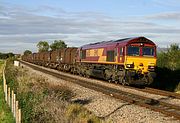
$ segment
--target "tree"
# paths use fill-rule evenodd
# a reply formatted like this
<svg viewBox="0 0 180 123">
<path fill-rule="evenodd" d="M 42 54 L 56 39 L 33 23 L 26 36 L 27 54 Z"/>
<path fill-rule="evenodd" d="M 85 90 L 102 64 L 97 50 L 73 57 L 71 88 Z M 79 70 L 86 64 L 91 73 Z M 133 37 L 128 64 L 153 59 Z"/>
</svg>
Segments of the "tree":
<svg viewBox="0 0 180 123">
<path fill-rule="evenodd" d="M 170 51 L 175 52 L 177 52 L 179 49 L 179 45 L 175 43 L 176 44 L 171 44 L 170 47 Z"/>
<path fill-rule="evenodd" d="M 7 53 L 8 59 L 10 57 L 14 57 L 14 55 L 11 51 L 10 53 Z"/>
<path fill-rule="evenodd" d="M 14 57 L 14 54 L 12 53 L 0 53 L 0 59 L 5 59 L 9 58 Z"/>
<path fill-rule="evenodd" d="M 167 52 L 162 52 L 158 53 L 158 57 L 157 62 L 158 67 L 165 68 L 167 68 L 173 71 L 180 69 L 180 58 L 179 60 L 180 56 L 180 49 L 178 45 L 176 44 L 171 44 L 171 45 Z"/>
<path fill-rule="evenodd" d="M 62 48 L 66 48 L 67 46 L 65 42 L 61 40 L 55 40 L 50 46 L 51 50 L 61 49 Z"/>
<path fill-rule="evenodd" d="M 49 45 L 47 41 L 40 41 L 37 45 L 39 53 L 40 52 L 48 51 L 49 49 Z"/>
<path fill-rule="evenodd" d="M 179 61 L 180 53 L 180 52 L 178 44 L 172 44 L 171 43 L 170 48 L 167 53 L 168 58 L 169 58 L 168 62 L 169 62 L 168 66 L 171 70 L 175 70 L 179 68 L 180 68 L 179 63 L 180 59 Z"/>
<path fill-rule="evenodd" d="M 29 50 L 25 50 L 24 53 L 24 55 L 28 55 L 33 53 Z"/>
</svg>

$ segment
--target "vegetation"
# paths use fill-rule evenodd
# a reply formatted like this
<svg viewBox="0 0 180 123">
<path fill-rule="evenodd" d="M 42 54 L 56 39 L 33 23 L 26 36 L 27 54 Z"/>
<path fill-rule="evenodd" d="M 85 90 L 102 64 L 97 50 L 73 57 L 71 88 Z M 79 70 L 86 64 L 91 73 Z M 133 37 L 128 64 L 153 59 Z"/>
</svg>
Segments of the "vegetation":
<svg viewBox="0 0 180 123">
<path fill-rule="evenodd" d="M 0 123 L 15 123 L 15 121 L 11 112 L 10 109 L 6 103 L 4 99 L 3 87 L 2 82 L 3 84 L 2 80 L 3 82 L 2 77 L 2 68 L 3 64 L 4 64 L 2 60 L 0 60 L 0 79 L 1 77 L 0 82 Z"/>
<path fill-rule="evenodd" d="M 79 123 L 100 123 L 100 122 L 99 118 L 98 118 L 90 112 L 84 108 L 83 109 L 82 105 L 76 104 L 72 104 L 67 107 L 66 115 L 68 119 L 70 122 Z"/>
<path fill-rule="evenodd" d="M 161 68 L 165 68 L 169 69 L 173 71 L 180 69 L 180 58 L 179 60 L 180 56 L 180 49 L 178 45 L 176 44 L 172 44 L 166 53 L 164 52 L 159 53 L 158 55 L 158 59 L 157 66 Z"/>
<path fill-rule="evenodd" d="M 24 53 L 24 55 L 28 55 L 33 53 L 29 50 L 25 50 Z"/>
<path fill-rule="evenodd" d="M 39 41 L 37 45 L 39 53 L 40 52 L 48 51 L 50 47 L 52 51 L 53 50 L 54 50 L 62 48 L 67 48 L 67 44 L 62 40 L 55 40 L 50 46 L 47 41 Z M 24 53 L 24 55 L 27 54 L 31 54 L 32 52 L 28 50 L 27 49 Z"/>
<path fill-rule="evenodd" d="M 6 59 L 14 56 L 14 54 L 12 53 L 0 53 L 0 59 Z"/>
<path fill-rule="evenodd" d="M 66 123 L 73 122 L 77 123 L 81 122 L 86 123 L 99 123 L 100 121 L 99 119 L 90 112 L 88 111 L 79 104 L 75 104 L 74 102 L 71 102 L 71 98 L 75 95 L 70 89 L 69 87 L 61 85 L 55 85 L 51 83 L 45 78 L 41 76 L 37 76 L 37 74 L 29 71 L 26 68 L 14 67 L 11 60 L 10 59 L 7 63 L 6 74 L 7 79 L 10 86 L 15 89 L 15 91 L 17 94 L 17 98 L 19 101 L 20 107 L 22 111 L 22 122 L 27 123 L 31 122 L 36 123 L 42 122 L 45 123 L 60 123 L 58 122 Z"/>
<path fill-rule="evenodd" d="M 55 40 L 50 46 L 51 50 L 61 49 L 62 48 L 66 48 L 67 46 L 64 41 L 60 40 Z"/>
<path fill-rule="evenodd" d="M 41 52 L 48 51 L 49 49 L 49 45 L 47 41 L 40 41 L 39 43 L 38 41 L 37 48 L 38 46 L 38 51 Z"/>
<path fill-rule="evenodd" d="M 167 52 L 162 52 L 158 53 L 157 58 L 157 77 L 155 81 L 152 86 L 165 90 L 174 91 L 180 91 L 180 74 L 179 76 L 180 70 L 180 49 L 178 45 L 176 44 L 172 44 L 168 50 Z"/>
</svg>

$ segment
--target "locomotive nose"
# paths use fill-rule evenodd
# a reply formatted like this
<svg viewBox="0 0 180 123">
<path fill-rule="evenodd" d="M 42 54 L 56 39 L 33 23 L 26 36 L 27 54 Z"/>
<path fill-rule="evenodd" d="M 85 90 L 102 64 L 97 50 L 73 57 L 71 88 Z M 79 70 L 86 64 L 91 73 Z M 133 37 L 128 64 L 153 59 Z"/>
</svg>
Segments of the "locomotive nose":
<svg viewBox="0 0 180 123">
<path fill-rule="evenodd" d="M 140 63 L 139 66 L 143 67 L 143 63 Z"/>
<path fill-rule="evenodd" d="M 139 73 L 143 74 L 144 66 L 144 64 L 143 63 L 139 63 L 139 66 L 138 69 L 139 67 L 138 72 Z"/>
</svg>

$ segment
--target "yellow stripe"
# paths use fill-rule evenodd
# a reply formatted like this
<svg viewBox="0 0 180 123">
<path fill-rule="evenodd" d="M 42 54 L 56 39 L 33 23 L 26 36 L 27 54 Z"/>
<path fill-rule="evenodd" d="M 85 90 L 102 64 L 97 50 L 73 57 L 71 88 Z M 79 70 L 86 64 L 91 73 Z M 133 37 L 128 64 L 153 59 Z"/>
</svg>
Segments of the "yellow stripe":
<svg viewBox="0 0 180 123">
<path fill-rule="evenodd" d="M 103 62 L 91 61 L 81 61 L 81 63 L 91 63 L 104 64 L 108 64 L 121 65 L 125 65 L 122 63 L 110 62 Z M 79 62 L 78 60 L 77 62 Z"/>
</svg>

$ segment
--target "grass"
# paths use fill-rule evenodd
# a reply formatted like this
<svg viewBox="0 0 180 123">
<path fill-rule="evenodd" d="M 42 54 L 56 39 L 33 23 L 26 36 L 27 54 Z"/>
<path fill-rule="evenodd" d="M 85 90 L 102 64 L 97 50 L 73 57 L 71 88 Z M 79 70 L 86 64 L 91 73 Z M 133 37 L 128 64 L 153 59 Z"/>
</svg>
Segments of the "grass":
<svg viewBox="0 0 180 123">
<path fill-rule="evenodd" d="M 17 93 L 17 98 L 19 101 L 20 107 L 22 111 L 22 121 L 23 123 L 27 123 L 31 122 L 36 123 L 69 123 L 73 122 L 78 123 L 99 123 L 100 121 L 98 118 L 82 106 L 79 104 L 74 104 L 71 102 L 71 98 L 75 95 L 68 86 L 58 85 L 51 84 L 47 78 L 41 76 L 37 76 L 37 74 L 35 73 L 31 73 L 25 68 L 18 67 L 14 67 L 11 62 L 9 62 L 8 60 L 6 69 L 7 79 L 9 82 L 8 84 L 13 88 L 14 88 Z"/>
<path fill-rule="evenodd" d="M 66 114 L 66 115 L 69 121 L 75 123 L 99 123 L 102 121 L 98 118 L 93 114 L 89 111 L 83 107 L 81 106 L 83 105 L 75 104 L 71 104 L 67 107 Z"/>
<path fill-rule="evenodd" d="M 0 123 L 15 123 L 15 121 L 11 112 L 10 109 L 6 103 L 4 99 L 3 87 L 2 82 L 3 84 L 2 75 L 2 68 L 4 61 L 0 60 L 0 79 L 1 77 L 0 82 Z"/>
</svg>

